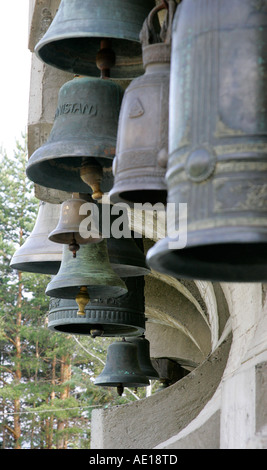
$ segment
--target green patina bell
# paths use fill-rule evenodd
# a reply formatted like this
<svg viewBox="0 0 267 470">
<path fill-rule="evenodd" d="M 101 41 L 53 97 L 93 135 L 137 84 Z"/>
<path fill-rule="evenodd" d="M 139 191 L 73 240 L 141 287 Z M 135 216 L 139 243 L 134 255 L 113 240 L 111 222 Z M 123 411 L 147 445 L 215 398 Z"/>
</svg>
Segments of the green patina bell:
<svg viewBox="0 0 267 470">
<path fill-rule="evenodd" d="M 173 25 L 170 82 L 169 156 L 166 177 L 168 192 L 168 204 L 175 204 L 175 221 L 176 233 L 169 233 L 166 238 L 157 242 L 147 255 L 148 264 L 155 270 L 175 277 L 224 282 L 267 282 L 267 148 L 266 144 L 267 126 L 266 87 L 267 65 L 267 25 L 266 2 L 246 0 L 228 0 L 211 2 L 206 0 L 183 0 L 176 11 Z M 181 204 L 187 204 L 187 218 L 182 229 L 177 230 L 180 225 Z"/>
<path fill-rule="evenodd" d="M 144 336 L 130 338 L 126 341 L 136 344 L 138 351 L 138 358 L 140 366 L 140 367 L 142 371 L 148 379 L 152 380 L 156 380 L 159 379 L 159 375 L 155 368 L 153 366 L 150 357 L 150 344 L 148 340 Z"/>
<path fill-rule="evenodd" d="M 124 280 L 128 291 L 127 293 L 117 298 L 103 299 L 98 299 L 90 301 L 85 307 L 85 316 L 78 315 L 76 302 L 72 299 L 64 299 L 50 298 L 48 321 L 48 328 L 53 331 L 69 334 L 90 335 L 93 337 L 101 336 L 106 337 L 114 337 L 119 336 L 128 337 L 136 335 L 141 335 L 145 332 L 144 295 L 144 277 L 132 277 Z"/>
<path fill-rule="evenodd" d="M 68 72 L 90 76 L 99 76 L 99 70 L 96 64 L 96 58 L 100 48 L 100 41 L 104 39 L 112 40 L 112 50 L 115 55 L 116 61 L 112 69 L 112 78 L 128 79 L 140 75 L 143 70 L 139 35 L 143 22 L 150 11 L 154 6 L 154 0 L 100 0 L 62 0 L 57 13 L 46 33 L 36 46 L 35 51 L 39 59 L 52 66 Z"/>
<path fill-rule="evenodd" d="M 122 395 L 124 387 L 134 388 L 141 387 L 145 387 L 149 385 L 149 381 L 142 371 L 139 363 L 137 346 L 134 344 L 124 340 L 115 342 L 108 347 L 106 364 L 102 372 L 95 380 L 94 385 L 110 387 L 116 387 L 119 395 Z"/>
<path fill-rule="evenodd" d="M 78 251 L 81 244 L 94 243 L 99 243 L 102 239 L 99 229 L 98 218 L 95 210 L 96 206 L 95 203 L 83 199 L 77 194 L 73 194 L 73 197 L 63 202 L 60 207 L 60 214 L 58 223 L 54 230 L 50 233 L 48 237 L 52 242 L 69 245 L 69 249 L 73 252 L 73 256 L 76 257 L 76 251 Z M 81 228 L 82 224 L 87 218 L 91 218 L 87 225 L 86 236 L 83 236 L 83 232 Z M 81 210 L 85 204 L 86 211 Z M 87 235 L 88 231 L 91 235 Z"/>
<path fill-rule="evenodd" d="M 84 308 L 91 299 L 118 297 L 128 292 L 124 281 L 115 273 L 110 265 L 107 248 L 107 242 L 104 238 L 100 243 L 81 245 L 76 258 L 74 258 L 67 245 L 63 245 L 62 261 L 58 272 L 51 280 L 46 289 L 46 294 L 51 297 L 62 298 L 75 299 L 79 307 L 78 314 L 84 315 Z"/>
<path fill-rule="evenodd" d="M 108 79 L 104 79 L 88 77 L 76 77 L 61 86 L 58 97 L 58 104 L 52 129 L 47 141 L 31 155 L 27 165 L 26 172 L 30 180 L 39 185 L 68 192 L 91 194 L 93 199 L 100 199 L 104 192 L 108 192 L 111 188 L 113 183 L 112 164 L 115 152 L 119 114 L 123 93 L 122 87 Z"/>
<path fill-rule="evenodd" d="M 112 206 L 105 204 L 100 204 L 101 222 L 101 233 L 107 237 L 107 243 L 110 262 L 114 270 L 120 277 L 124 278 L 147 275 L 151 272 L 146 262 L 143 247 L 143 242 L 142 238 L 136 238 L 135 233 L 130 230 L 129 225 L 129 219 L 127 210 L 118 211 L 118 214 L 114 213 Z"/>
<path fill-rule="evenodd" d="M 57 273 L 60 267 L 62 256 L 62 246 L 51 242 L 48 238 L 50 231 L 54 229 L 57 223 L 60 211 L 60 205 L 40 202 L 37 218 L 32 232 L 23 245 L 16 251 L 11 260 L 10 264 L 11 268 L 24 272 L 28 272 L 53 275 Z"/>
</svg>

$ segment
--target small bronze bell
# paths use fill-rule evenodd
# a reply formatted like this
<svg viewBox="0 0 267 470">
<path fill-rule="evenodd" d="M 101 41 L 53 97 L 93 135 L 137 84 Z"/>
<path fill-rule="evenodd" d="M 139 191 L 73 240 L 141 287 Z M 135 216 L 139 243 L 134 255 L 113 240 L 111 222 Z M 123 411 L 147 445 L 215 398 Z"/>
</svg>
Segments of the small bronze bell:
<svg viewBox="0 0 267 470">
<path fill-rule="evenodd" d="M 26 170 L 27 176 L 35 183 L 45 187 L 52 188 L 68 192 L 90 193 L 94 199 L 100 199 L 104 192 L 108 192 L 111 188 L 113 183 L 112 168 L 112 162 L 115 152 L 119 114 L 123 91 L 122 87 L 108 79 L 81 77 L 76 77 L 63 85 L 59 92 L 58 105 L 52 130 L 47 141 L 31 155 Z"/>
<path fill-rule="evenodd" d="M 85 335 L 109 337 L 128 337 L 136 335 L 142 335 L 145 330 L 144 297 L 144 277 L 129 278 L 124 280 L 128 291 L 127 293 L 117 298 L 92 300 L 85 306 L 85 316 L 77 315 L 77 305 L 75 300 L 51 298 L 50 301 L 48 321 L 48 328 L 53 331 L 69 334 Z"/>
<path fill-rule="evenodd" d="M 152 10 L 144 24 L 140 35 L 143 48 L 143 59 L 145 74 L 133 80 L 126 90 L 122 103 L 119 120 L 116 156 L 113 162 L 114 185 L 109 194 L 112 203 L 125 202 L 132 207 L 135 203 L 166 204 L 167 190 L 165 179 L 168 151 L 169 90 L 171 45 L 171 27 L 176 5 L 176 1 L 169 1 L 166 20 L 163 24 L 161 36 L 156 35 L 153 24 L 154 16 L 160 9 L 165 8 L 164 4 L 158 5 Z"/>
<path fill-rule="evenodd" d="M 60 205 L 47 203 L 41 201 L 39 204 L 39 209 L 35 225 L 31 234 L 24 244 L 16 251 L 11 260 L 10 264 L 11 268 L 24 272 L 28 272 L 53 275 L 57 273 L 60 267 L 62 255 L 62 245 L 52 243 L 48 238 L 49 233 L 56 226 L 60 210 Z"/>
<path fill-rule="evenodd" d="M 148 386 L 149 382 L 148 378 L 143 373 L 139 364 L 137 346 L 134 344 L 124 340 L 115 342 L 108 347 L 106 364 L 101 374 L 96 378 L 94 383 L 99 386 L 116 387 L 119 395 L 122 395 L 124 387 L 134 388 Z"/>
<path fill-rule="evenodd" d="M 187 204 L 187 226 L 185 230 L 161 240 L 148 252 L 147 261 L 151 268 L 178 278 L 185 278 L 224 282 L 267 282 L 267 149 L 266 144 L 267 126 L 266 87 L 267 61 L 267 18 L 265 2 L 242 0 L 233 1 L 214 2 L 187 0 L 181 2 L 176 12 L 173 27 L 170 85 L 169 157 L 166 177 L 168 192 L 168 202 L 176 205 L 175 219 L 177 229 L 181 203 Z M 182 238 L 186 239 L 185 248 L 179 243 Z"/>
<path fill-rule="evenodd" d="M 76 257 L 76 251 L 79 250 L 79 245 L 90 243 L 99 243 L 102 239 L 102 238 L 99 232 L 98 215 L 98 211 L 95 211 L 96 206 L 93 202 L 89 202 L 78 195 L 73 194 L 72 199 L 65 201 L 61 204 L 59 221 L 57 227 L 50 233 L 48 238 L 53 242 L 63 244 L 69 244 L 69 249 L 73 252 L 73 256 Z M 86 217 L 90 217 L 90 223 L 83 237 L 82 224 Z M 80 209 L 86 203 L 87 212 L 80 213 Z M 88 214 L 89 208 L 90 205 L 90 214 Z"/>
<path fill-rule="evenodd" d="M 46 33 L 36 46 L 35 51 L 39 59 L 50 65 L 72 73 L 90 76 L 98 76 L 99 71 L 96 65 L 96 57 L 100 47 L 100 40 L 107 38 L 112 40 L 112 48 L 116 57 L 116 62 L 112 71 L 112 78 L 129 79 L 141 74 L 143 70 L 142 66 L 141 47 L 139 39 L 139 34 L 144 20 L 154 5 L 154 0 L 112 0 L 101 0 L 101 3 L 97 0 L 62 0 L 57 13 Z"/>
<path fill-rule="evenodd" d="M 144 335 L 143 335 L 139 337 L 135 337 L 127 339 L 127 341 L 137 345 L 138 353 L 138 358 L 140 366 L 140 367 L 142 371 L 148 379 L 152 380 L 156 380 L 159 379 L 159 375 L 155 368 L 153 366 L 150 357 L 150 344 L 148 340 L 146 339 Z"/>
<path fill-rule="evenodd" d="M 84 306 L 88 303 L 90 299 L 103 299 L 121 296 L 127 292 L 127 288 L 124 281 L 115 273 L 111 267 L 108 256 L 107 243 L 105 239 L 98 243 L 88 244 L 80 246 L 79 254 L 75 260 L 67 245 L 63 245 L 63 251 L 62 260 L 59 271 L 51 280 L 46 289 L 46 294 L 51 297 L 61 298 L 76 299 L 80 309 L 77 314 L 85 315 Z"/>
</svg>

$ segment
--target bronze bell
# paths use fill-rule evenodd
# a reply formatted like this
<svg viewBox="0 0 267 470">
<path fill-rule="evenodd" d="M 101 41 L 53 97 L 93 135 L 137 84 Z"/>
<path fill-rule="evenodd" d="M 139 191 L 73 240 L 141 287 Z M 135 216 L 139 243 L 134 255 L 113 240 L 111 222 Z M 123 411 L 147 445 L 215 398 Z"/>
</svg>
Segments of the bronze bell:
<svg viewBox="0 0 267 470">
<path fill-rule="evenodd" d="M 58 105 L 52 130 L 47 141 L 31 155 L 26 170 L 27 175 L 33 182 L 42 186 L 69 192 L 88 193 L 92 194 L 93 199 L 101 199 L 103 192 L 109 191 L 113 185 L 112 162 L 115 154 L 118 120 L 123 91 L 122 87 L 108 79 L 81 77 L 76 77 L 62 85 L 59 92 Z"/>
<path fill-rule="evenodd" d="M 62 261 L 58 272 L 51 280 L 46 289 L 46 294 L 51 297 L 75 299 L 79 307 L 78 315 L 85 315 L 84 308 L 91 299 L 102 299 L 115 297 L 119 297 L 127 292 L 127 288 L 124 281 L 113 271 L 108 258 L 107 243 L 105 238 L 99 243 L 81 245 L 77 258 L 74 259 L 67 245 L 63 245 Z"/>
<path fill-rule="evenodd" d="M 36 46 L 35 51 L 39 59 L 52 66 L 68 72 L 90 76 L 98 76 L 99 72 L 96 63 L 96 59 L 102 39 L 112 39 L 112 49 L 116 57 L 116 62 L 112 70 L 112 78 L 129 79 L 141 74 L 143 70 L 142 66 L 141 47 L 139 39 L 139 34 L 144 20 L 154 5 L 154 0 L 111 0 L 99 0 L 61 0 L 58 11 L 46 33 Z"/>
<path fill-rule="evenodd" d="M 57 245 L 51 242 L 48 238 L 49 233 L 56 225 L 60 210 L 60 205 L 47 203 L 41 201 L 39 204 L 39 208 L 37 218 L 32 232 L 24 244 L 16 251 L 11 260 L 10 264 L 11 268 L 24 272 L 28 272 L 53 275 L 57 273 L 60 267 L 62 255 L 62 245 Z"/>
<path fill-rule="evenodd" d="M 147 275 L 151 272 L 146 262 L 146 258 L 141 248 L 140 243 L 143 241 L 139 239 L 134 239 L 133 237 L 127 238 L 116 239 L 112 237 L 107 239 L 107 243 L 110 262 L 112 267 L 117 274 L 121 277 L 129 277 Z"/>
<path fill-rule="evenodd" d="M 53 331 L 69 334 L 90 335 L 93 337 L 101 336 L 106 337 L 114 337 L 118 336 L 129 337 L 135 335 L 142 335 L 145 330 L 144 297 L 144 277 L 129 278 L 124 280 L 128 291 L 127 293 L 117 298 L 103 299 L 98 299 L 90 301 L 85 308 L 85 316 L 77 315 L 77 305 L 75 300 L 51 298 L 50 301 L 48 321 L 48 328 Z"/>
<path fill-rule="evenodd" d="M 131 388 L 143 387 L 149 385 L 149 381 L 142 371 L 139 364 L 137 346 L 134 344 L 124 340 L 115 342 L 108 347 L 106 364 L 101 374 L 96 378 L 94 383 L 99 386 L 116 387 L 119 395 L 122 395 L 125 386 Z"/>
<path fill-rule="evenodd" d="M 123 211 L 123 214 L 114 214 L 112 211 L 112 207 L 108 204 L 99 204 L 100 209 L 101 229 L 102 236 L 107 238 L 107 243 L 110 262 L 114 270 L 120 277 L 125 278 L 135 276 L 142 276 L 150 273 L 150 269 L 147 264 L 143 249 L 143 243 L 142 238 L 135 238 L 133 233 L 129 227 L 129 220 L 127 211 Z M 119 225 L 120 221 L 123 221 L 124 226 L 129 228 L 124 230 L 120 238 L 115 238 L 119 236 L 114 228 L 114 224 Z"/>
<path fill-rule="evenodd" d="M 150 13 L 144 24 L 140 35 L 143 48 L 143 59 L 145 74 L 133 80 L 126 90 L 122 103 L 119 120 L 116 156 L 113 162 L 114 185 L 109 194 L 112 203 L 125 202 L 132 207 L 135 203 L 166 204 L 167 194 L 165 175 L 167 163 L 168 149 L 169 92 L 170 70 L 171 40 L 171 27 L 176 5 L 176 1 L 170 1 L 165 20 L 162 25 L 161 36 L 156 35 L 153 22 L 156 14 L 159 10 L 165 8 L 164 4 L 156 6 Z"/>
<path fill-rule="evenodd" d="M 140 367 L 142 371 L 148 379 L 152 380 L 156 380 L 159 379 L 159 375 L 155 368 L 153 366 L 150 357 L 150 344 L 148 340 L 146 339 L 144 335 L 127 339 L 127 341 L 136 344 L 138 352 L 138 358 L 140 366 Z"/>
<path fill-rule="evenodd" d="M 92 243 L 99 243 L 102 239 L 99 229 L 98 218 L 98 214 L 95 210 L 96 206 L 94 202 L 89 202 L 78 195 L 73 194 L 72 199 L 65 201 L 61 204 L 59 221 L 55 229 L 49 234 L 49 238 L 52 242 L 69 245 L 69 249 L 73 252 L 73 256 L 76 257 L 76 253 L 81 244 Z M 89 216 L 90 220 L 89 224 L 86 228 L 86 233 L 83 233 L 82 224 Z M 81 210 L 84 204 L 86 204 L 86 211 Z M 91 214 L 87 214 L 89 210 Z"/>
<path fill-rule="evenodd" d="M 182 2 L 176 11 L 173 28 L 170 85 L 170 124 L 168 169 L 166 175 L 168 190 L 168 203 L 175 203 L 177 222 L 181 203 L 187 204 L 187 231 L 161 240 L 148 252 L 147 261 L 152 268 L 175 277 L 225 282 L 266 282 L 267 278 L 267 191 L 267 149 L 266 145 L 267 123 L 267 109 L 265 105 L 267 64 L 267 51 L 265 46 L 267 39 L 267 23 L 266 8 L 258 5 L 263 3 L 246 0 L 236 0 L 233 7 L 233 1 L 214 2 L 187 0 Z M 186 247 L 179 246 L 179 240 L 187 236 Z"/>
</svg>

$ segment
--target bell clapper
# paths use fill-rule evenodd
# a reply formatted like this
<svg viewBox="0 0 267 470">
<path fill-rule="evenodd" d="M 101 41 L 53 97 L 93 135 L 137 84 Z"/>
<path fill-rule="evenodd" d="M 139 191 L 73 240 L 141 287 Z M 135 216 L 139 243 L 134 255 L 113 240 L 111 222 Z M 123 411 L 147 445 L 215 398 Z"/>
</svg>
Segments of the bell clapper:
<svg viewBox="0 0 267 470">
<path fill-rule="evenodd" d="M 90 300 L 89 295 L 87 289 L 87 287 L 83 286 L 80 289 L 80 290 L 75 299 L 77 304 L 78 304 L 79 309 L 78 310 L 77 315 L 85 316 L 85 310 L 84 312 L 85 307 L 89 301 Z"/>
<path fill-rule="evenodd" d="M 96 59 L 96 64 L 98 68 L 101 72 L 101 78 L 105 79 L 110 77 L 110 69 L 115 65 L 116 61 L 116 56 L 114 52 L 111 47 L 111 40 L 107 39 L 103 39 L 100 43 L 100 49 L 97 54 Z"/>
<path fill-rule="evenodd" d="M 104 333 L 103 329 L 100 327 L 96 328 L 95 328 L 90 331 L 91 337 L 93 338 L 102 336 Z"/>
<path fill-rule="evenodd" d="M 73 255 L 73 258 L 76 258 L 76 254 L 80 247 L 78 243 L 77 243 L 74 235 L 73 233 L 73 237 L 70 244 L 69 245 L 69 250 L 72 251 Z"/>
<path fill-rule="evenodd" d="M 117 385 L 117 392 L 119 396 L 122 396 L 124 389 L 123 385 L 121 383 Z"/>
<path fill-rule="evenodd" d="M 97 164 L 84 163 L 81 168 L 80 171 L 80 176 L 83 181 L 90 186 L 93 192 L 91 197 L 95 200 L 101 199 L 103 197 L 103 193 L 101 190 L 101 183 L 103 175 L 103 171 L 101 165 Z"/>
</svg>

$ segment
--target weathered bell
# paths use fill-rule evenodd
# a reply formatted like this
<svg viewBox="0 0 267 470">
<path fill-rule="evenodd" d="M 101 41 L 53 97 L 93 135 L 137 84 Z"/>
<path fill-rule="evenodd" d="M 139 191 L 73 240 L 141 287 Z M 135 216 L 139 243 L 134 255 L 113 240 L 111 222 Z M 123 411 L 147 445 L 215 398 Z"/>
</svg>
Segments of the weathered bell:
<svg viewBox="0 0 267 470">
<path fill-rule="evenodd" d="M 128 79 L 139 75 L 143 72 L 142 64 L 141 47 L 139 39 L 139 34 L 144 20 L 154 5 L 154 0 L 100 0 L 62 0 L 57 13 L 46 33 L 36 46 L 35 51 L 39 59 L 52 66 L 68 72 L 90 76 L 99 76 L 99 71 L 96 65 L 96 59 L 102 39 L 112 39 L 112 48 L 116 57 L 116 62 L 112 70 L 112 78 Z"/>
<path fill-rule="evenodd" d="M 142 240 L 138 239 L 134 239 L 133 237 L 127 238 L 116 239 L 112 237 L 107 239 L 107 243 L 110 262 L 112 267 L 117 274 L 121 277 L 127 277 L 147 275 L 150 274 L 151 271 L 146 262 L 146 258 L 140 246 Z M 136 243 L 139 241 L 139 244 Z"/>
<path fill-rule="evenodd" d="M 91 194 L 94 199 L 102 198 L 102 193 L 110 190 L 113 184 L 112 163 L 115 152 L 119 114 L 123 91 L 122 87 L 108 79 L 81 77 L 76 77 L 63 85 L 59 92 L 58 105 L 52 130 L 47 141 L 31 155 L 26 170 L 27 175 L 33 182 L 42 186 L 57 189 L 64 191 Z"/>
<path fill-rule="evenodd" d="M 39 208 L 37 218 L 32 232 L 24 244 L 16 251 L 11 260 L 10 264 L 11 268 L 24 272 L 28 272 L 53 275 L 57 273 L 60 267 L 62 255 L 62 245 L 52 243 L 48 238 L 50 231 L 56 226 L 60 210 L 60 205 L 47 203 L 41 201 L 39 204 Z"/>
<path fill-rule="evenodd" d="M 90 335 L 93 337 L 101 336 L 106 337 L 117 337 L 115 336 L 127 337 L 135 335 L 142 335 L 145 330 L 144 297 L 144 277 L 129 278 L 124 280 L 128 290 L 127 293 L 117 298 L 103 299 L 99 299 L 93 300 L 86 305 L 85 310 L 85 316 L 77 315 L 77 305 L 75 300 L 51 298 L 50 302 L 48 320 L 48 328 L 53 331 L 69 334 Z"/>
<path fill-rule="evenodd" d="M 114 185 L 109 194 L 112 203 L 125 202 L 132 207 L 136 203 L 161 203 L 166 204 L 167 194 L 165 175 L 167 163 L 168 147 L 169 92 L 171 43 L 171 27 L 176 5 L 176 1 L 170 1 L 165 20 L 163 23 L 160 37 L 155 33 L 153 21 L 158 10 L 165 8 L 164 4 L 158 5 L 152 10 L 144 24 L 140 35 L 143 48 L 143 59 L 145 74 L 133 80 L 126 90 L 123 99 L 119 119 L 116 156 L 113 162 Z"/>
<path fill-rule="evenodd" d="M 125 386 L 131 388 L 143 387 L 149 385 L 149 381 L 142 371 L 139 364 L 137 346 L 134 344 L 124 340 L 115 342 L 108 347 L 106 364 L 101 374 L 96 378 L 94 383 L 99 386 L 116 387 L 119 395 L 122 395 Z"/>
<path fill-rule="evenodd" d="M 127 288 L 124 281 L 114 272 L 109 262 L 106 238 L 99 243 L 81 245 L 76 258 L 73 257 L 67 245 L 63 245 L 62 261 L 58 272 L 51 280 L 46 289 L 46 294 L 51 297 L 62 298 L 75 299 L 79 307 L 78 315 L 84 315 L 84 308 L 91 299 L 103 299 L 121 296 L 127 292 Z"/>
<path fill-rule="evenodd" d="M 73 197 L 62 203 L 60 209 L 60 215 L 58 223 L 55 229 L 49 234 L 49 238 L 52 242 L 69 245 L 69 248 L 73 253 L 74 258 L 81 244 L 94 243 L 99 243 L 102 239 L 99 229 L 98 218 L 98 213 L 95 203 L 88 201 L 74 194 Z M 88 217 L 90 220 L 86 227 L 86 233 L 83 233 L 83 223 Z M 84 205 L 86 205 L 86 211 L 82 210 Z M 88 216 L 88 210 L 90 213 Z"/>
<path fill-rule="evenodd" d="M 129 230 L 129 236 L 127 237 L 116 238 L 111 234 L 110 238 L 107 238 L 107 243 L 110 262 L 115 272 L 121 277 L 125 278 L 135 276 L 141 276 L 150 274 L 151 271 L 146 262 L 146 258 L 144 254 L 142 238 L 134 238 L 134 233 Z M 111 221 L 115 222 L 116 216 L 111 216 Z"/>
<path fill-rule="evenodd" d="M 181 202 L 187 204 L 187 230 L 161 240 L 148 252 L 147 261 L 152 268 L 175 277 L 230 282 L 267 282 L 267 149 L 266 145 L 267 125 L 266 89 L 267 59 L 267 15 L 263 2 L 253 2 L 245 0 L 209 2 L 205 0 L 184 0 L 177 9 L 173 27 L 170 85 L 170 120 L 168 169 L 166 175 L 168 191 L 168 203 L 174 203 L 176 209 L 175 220 L 177 229 Z M 184 249 L 178 241 L 187 236 L 186 245 Z"/>
<path fill-rule="evenodd" d="M 138 352 L 138 358 L 140 366 L 140 367 L 142 371 L 148 379 L 152 380 L 156 380 L 159 379 L 159 375 L 155 368 L 153 366 L 150 357 L 150 344 L 148 340 L 142 334 L 142 336 L 130 338 L 126 341 L 136 344 Z"/>
</svg>

